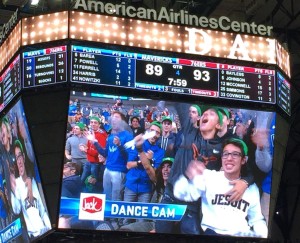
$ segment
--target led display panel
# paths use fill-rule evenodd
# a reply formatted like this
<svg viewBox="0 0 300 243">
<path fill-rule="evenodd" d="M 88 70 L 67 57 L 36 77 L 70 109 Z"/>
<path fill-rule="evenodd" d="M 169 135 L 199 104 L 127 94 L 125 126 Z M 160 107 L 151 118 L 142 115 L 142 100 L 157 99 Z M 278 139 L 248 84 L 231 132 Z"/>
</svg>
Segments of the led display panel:
<svg viewBox="0 0 300 243">
<path fill-rule="evenodd" d="M 276 73 L 277 79 L 277 83 L 278 91 L 277 89 L 278 99 L 278 105 L 284 112 L 290 116 L 291 114 L 291 85 L 289 81 L 281 72 L 277 71 Z"/>
<path fill-rule="evenodd" d="M 31 242 L 37 240 L 52 229 L 43 192 L 42 185 L 33 148 L 21 99 L 19 99 L 5 115 L 1 117 L 1 142 L 0 147 L 1 151 L 0 184 L 1 196 L 0 201 L 1 209 L 0 232 L 1 242 Z"/>
<path fill-rule="evenodd" d="M 201 235 L 213 233 L 237 237 L 268 237 L 268 219 L 269 203 L 260 203 L 262 197 L 271 193 L 271 174 L 273 158 L 273 142 L 275 131 L 275 112 L 256 110 L 235 107 L 223 107 L 207 104 L 183 103 L 179 101 L 149 99 L 138 97 L 72 91 L 70 98 L 66 139 L 65 158 L 63 169 L 58 228 L 72 230 L 88 230 L 180 234 L 192 234 Z M 240 200 L 233 200 L 229 191 L 238 184 L 248 187 Z"/>
<path fill-rule="evenodd" d="M 276 102 L 275 91 L 275 70 L 245 66 L 234 65 L 209 62 L 199 59 L 188 59 L 165 56 L 151 55 L 143 53 L 137 53 L 80 46 L 71 46 L 71 82 L 100 85 L 106 85 L 163 92 L 185 94 L 218 98 L 274 104 Z"/>
<path fill-rule="evenodd" d="M 53 47 L 37 50 L 27 52 L 23 52 L 23 88 L 29 88 L 39 86 L 43 86 L 53 84 L 67 82 L 67 46 L 56 46 L 58 47 Z"/>
<path fill-rule="evenodd" d="M 19 55 L 13 59 L 9 65 L 4 71 L 0 77 L 0 111 L 2 111 L 9 103 L 21 90 L 21 70 L 20 57 Z"/>
</svg>

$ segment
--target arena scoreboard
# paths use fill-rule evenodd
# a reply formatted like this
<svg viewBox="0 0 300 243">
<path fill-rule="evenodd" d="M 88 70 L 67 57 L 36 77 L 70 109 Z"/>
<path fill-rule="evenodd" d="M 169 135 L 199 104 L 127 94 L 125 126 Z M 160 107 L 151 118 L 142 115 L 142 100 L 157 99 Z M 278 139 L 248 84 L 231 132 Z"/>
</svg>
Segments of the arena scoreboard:
<svg viewBox="0 0 300 243">
<path fill-rule="evenodd" d="M 161 92 L 211 98 L 242 101 L 276 105 L 289 116 L 291 115 L 291 85 L 288 78 L 276 67 L 267 68 L 255 67 L 250 65 L 237 65 L 230 62 L 213 62 L 204 57 L 189 58 L 167 55 L 154 55 L 148 52 L 130 52 L 119 49 L 107 49 L 89 46 L 71 45 L 62 45 L 27 51 L 22 52 L 14 58 L 0 76 L 0 101 L 2 110 L 21 89 L 27 89 L 62 83 L 80 83 L 86 85 L 119 87 L 137 90 L 148 90 L 154 92 Z"/>
<path fill-rule="evenodd" d="M 49 48 L 38 50 L 31 51 L 23 53 L 23 87 L 26 88 L 52 84 L 62 82 L 67 82 L 67 46 L 59 46 L 57 47 Z"/>
<path fill-rule="evenodd" d="M 275 69 L 268 69 L 218 63 L 216 62 L 208 62 L 200 58 L 196 60 L 166 56 L 148 55 L 150 54 L 128 52 L 72 45 L 71 50 L 71 65 L 70 78 L 71 82 L 85 83 L 108 86 L 107 85 L 163 92 L 186 94 L 191 95 L 247 101 L 275 104 L 276 100 Z"/>
</svg>

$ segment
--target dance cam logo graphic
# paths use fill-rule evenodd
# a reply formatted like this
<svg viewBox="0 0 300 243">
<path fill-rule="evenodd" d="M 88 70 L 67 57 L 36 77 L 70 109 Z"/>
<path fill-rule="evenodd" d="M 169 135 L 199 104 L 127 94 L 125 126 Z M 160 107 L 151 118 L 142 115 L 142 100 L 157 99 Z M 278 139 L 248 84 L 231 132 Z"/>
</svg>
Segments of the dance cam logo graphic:
<svg viewBox="0 0 300 243">
<path fill-rule="evenodd" d="M 106 200 L 105 194 L 97 194 L 85 193 L 81 193 L 80 197 L 79 212 L 79 219 L 82 220 L 104 220 L 105 204 L 105 198 Z"/>
</svg>

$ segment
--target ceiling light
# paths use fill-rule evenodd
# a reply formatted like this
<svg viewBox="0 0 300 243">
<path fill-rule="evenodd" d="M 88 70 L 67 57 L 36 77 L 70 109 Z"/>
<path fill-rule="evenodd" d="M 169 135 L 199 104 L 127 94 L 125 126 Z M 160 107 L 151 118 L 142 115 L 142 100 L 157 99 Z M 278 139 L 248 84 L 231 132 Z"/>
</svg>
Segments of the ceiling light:
<svg viewBox="0 0 300 243">
<path fill-rule="evenodd" d="M 39 0 L 32 0 L 31 3 L 31 5 L 35 5 L 35 6 L 39 4 Z"/>
</svg>

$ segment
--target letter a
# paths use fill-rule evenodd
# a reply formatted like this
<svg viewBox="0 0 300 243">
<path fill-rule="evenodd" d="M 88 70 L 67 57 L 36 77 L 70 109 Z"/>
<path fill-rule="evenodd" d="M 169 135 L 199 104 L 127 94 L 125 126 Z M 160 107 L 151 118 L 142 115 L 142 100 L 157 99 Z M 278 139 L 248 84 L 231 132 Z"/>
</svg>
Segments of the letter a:
<svg viewBox="0 0 300 243">
<path fill-rule="evenodd" d="M 247 49 L 244 42 L 243 41 L 241 37 L 238 33 L 235 39 L 232 47 L 231 48 L 230 55 L 229 53 L 228 58 L 234 59 L 240 59 L 249 61 L 253 61 L 252 60 L 249 56 Z M 235 57 L 235 52 L 239 52 L 241 55 L 241 57 L 239 58 L 236 55 Z"/>
</svg>

